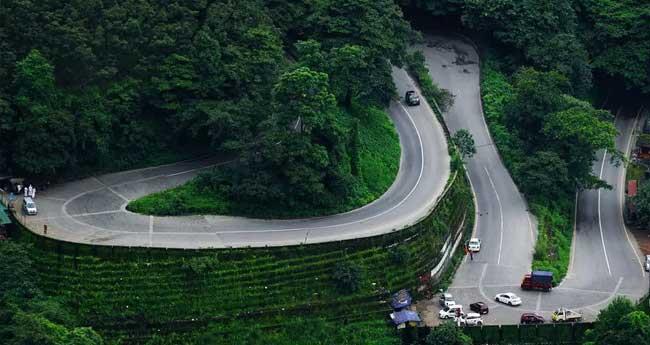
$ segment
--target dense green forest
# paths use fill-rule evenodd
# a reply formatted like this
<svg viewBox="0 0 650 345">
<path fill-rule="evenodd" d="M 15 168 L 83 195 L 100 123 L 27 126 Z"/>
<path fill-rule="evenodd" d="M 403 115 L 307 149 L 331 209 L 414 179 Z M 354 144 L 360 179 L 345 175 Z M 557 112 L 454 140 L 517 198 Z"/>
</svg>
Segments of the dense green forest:
<svg viewBox="0 0 650 345">
<path fill-rule="evenodd" d="M 371 106 L 383 108 L 395 93 L 391 75 L 391 64 L 402 64 L 412 31 L 394 1 L 355 1 L 345 0 L 290 2 L 273 0 L 219 1 L 164 1 L 152 0 L 106 1 L 9 1 L 0 3 L 0 80 L 7 81 L 0 84 L 0 135 L 7 144 L 0 147 L 0 170 L 47 180 L 149 164 L 195 154 L 236 153 L 240 156 L 230 167 L 212 173 L 208 188 L 231 199 L 292 206 L 302 204 L 325 208 L 351 198 L 366 199 L 361 174 L 358 125 Z"/>
</svg>

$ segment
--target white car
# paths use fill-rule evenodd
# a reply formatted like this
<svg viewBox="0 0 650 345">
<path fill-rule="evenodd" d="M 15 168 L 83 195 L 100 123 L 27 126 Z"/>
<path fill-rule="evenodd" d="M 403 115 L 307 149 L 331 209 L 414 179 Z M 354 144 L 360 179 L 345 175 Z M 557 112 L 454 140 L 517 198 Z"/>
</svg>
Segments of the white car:
<svg viewBox="0 0 650 345">
<path fill-rule="evenodd" d="M 471 312 L 466 315 L 467 316 L 462 316 L 455 318 L 455 320 L 459 326 L 481 326 L 483 323 L 480 313 Z"/>
<path fill-rule="evenodd" d="M 453 296 L 449 293 L 443 293 L 440 295 L 439 302 L 440 306 L 443 307 L 444 307 L 455 304 L 455 303 L 453 300 Z"/>
<path fill-rule="evenodd" d="M 480 239 L 476 238 L 471 238 L 469 242 L 468 243 L 468 250 L 474 252 L 479 252 L 481 248 L 481 243 Z"/>
<path fill-rule="evenodd" d="M 36 215 L 38 212 L 37 208 L 35 203 L 31 197 L 25 197 L 23 200 L 23 210 L 25 214 L 30 215 Z"/>
<path fill-rule="evenodd" d="M 521 298 L 514 294 L 514 293 L 509 292 L 507 293 L 501 293 L 496 295 L 495 297 L 495 301 L 498 302 L 513 306 L 517 306 L 522 304 Z"/>
<path fill-rule="evenodd" d="M 459 314 L 460 316 L 464 315 L 462 305 L 455 304 L 457 305 L 454 305 L 448 306 L 439 311 L 439 318 L 442 319 L 456 318 Z"/>
<path fill-rule="evenodd" d="M 646 255 L 645 258 L 644 267 L 645 271 L 646 271 L 650 272 L 650 255 Z"/>
</svg>

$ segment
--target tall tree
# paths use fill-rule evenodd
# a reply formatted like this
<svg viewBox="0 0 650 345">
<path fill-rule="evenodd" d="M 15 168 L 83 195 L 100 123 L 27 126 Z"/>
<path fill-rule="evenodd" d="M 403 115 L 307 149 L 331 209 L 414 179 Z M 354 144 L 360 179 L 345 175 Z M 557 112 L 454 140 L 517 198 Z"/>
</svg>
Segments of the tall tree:
<svg viewBox="0 0 650 345">
<path fill-rule="evenodd" d="M 67 165 L 72 163 L 73 159 L 70 152 L 73 144 L 74 130 L 73 118 L 70 113 L 61 108 L 59 93 L 54 84 L 54 68 L 41 54 L 38 50 L 32 50 L 27 56 L 16 64 L 16 77 L 15 84 L 17 91 L 15 99 L 17 111 L 17 121 L 15 125 L 16 136 L 14 143 L 16 169 L 22 172 L 35 175 L 56 174 Z"/>
</svg>

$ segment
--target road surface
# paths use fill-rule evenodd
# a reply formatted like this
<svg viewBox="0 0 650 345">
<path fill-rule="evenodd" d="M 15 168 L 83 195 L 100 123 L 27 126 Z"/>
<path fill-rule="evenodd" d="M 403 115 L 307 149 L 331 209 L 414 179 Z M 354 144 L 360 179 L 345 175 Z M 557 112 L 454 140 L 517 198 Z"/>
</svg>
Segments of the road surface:
<svg viewBox="0 0 650 345">
<path fill-rule="evenodd" d="M 608 164 L 609 159 L 603 164 L 602 152 L 594 166 L 594 171 L 616 188 L 610 191 L 587 191 L 580 194 L 577 222 L 575 248 L 569 275 L 561 285 L 549 293 L 521 291 L 519 287 L 522 276 L 530 270 L 536 234 L 536 224 L 533 216 L 528 213 L 526 204 L 505 168 L 491 139 L 483 117 L 480 95 L 478 55 L 472 45 L 461 39 L 428 35 L 425 45 L 418 47 L 424 53 L 432 78 L 442 87 L 450 90 L 455 96 L 455 103 L 444 117 L 452 133 L 463 128 L 468 129 L 474 137 L 477 147 L 477 154 L 466 163 L 477 201 L 477 218 L 475 234 L 482 239 L 482 251 L 474 256 L 474 260 L 465 259 L 456 273 L 449 291 L 455 296 L 456 302 L 466 306 L 477 301 L 487 302 L 491 312 L 484 318 L 487 323 L 502 324 L 518 323 L 522 312 L 537 312 L 549 320 L 553 310 L 561 306 L 582 310 L 586 320 L 593 320 L 601 308 L 605 307 L 614 296 L 621 295 L 636 299 L 648 292 L 648 279 L 642 270 L 635 252 L 636 244 L 622 223 L 622 180 L 625 168 Z M 616 146 L 622 151 L 627 151 L 635 117 L 619 116 L 615 122 L 620 133 Z M 494 296 L 501 292 L 514 292 L 522 297 L 523 305 L 514 308 L 494 303 Z"/>
<path fill-rule="evenodd" d="M 387 233 L 412 225 L 427 215 L 443 192 L 450 173 L 450 160 L 443 130 L 427 102 L 423 100 L 418 107 L 408 107 L 397 101 L 391 102 L 389 112 L 398 132 L 402 150 L 399 172 L 393 184 L 381 198 L 363 207 L 346 213 L 317 218 L 288 220 L 266 220 L 224 216 L 155 217 L 131 213 L 125 209 L 128 202 L 148 194 L 176 186 L 189 180 L 202 170 L 221 162 L 215 159 L 196 160 L 163 166 L 105 175 L 59 185 L 37 195 L 39 215 L 19 219 L 34 231 L 42 234 L 44 225 L 48 226 L 47 236 L 73 242 L 104 245 L 179 248 L 207 248 L 280 246 L 343 240 Z M 416 88 L 404 70 L 394 69 L 393 74 L 399 94 L 403 96 L 406 90 Z"/>
</svg>

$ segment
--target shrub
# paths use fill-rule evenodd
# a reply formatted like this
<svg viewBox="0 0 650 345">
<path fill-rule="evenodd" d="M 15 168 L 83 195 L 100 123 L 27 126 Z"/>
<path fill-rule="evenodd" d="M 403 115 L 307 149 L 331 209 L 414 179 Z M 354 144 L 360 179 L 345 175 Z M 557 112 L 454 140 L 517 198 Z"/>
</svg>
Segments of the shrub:
<svg viewBox="0 0 650 345">
<path fill-rule="evenodd" d="M 361 267 L 357 264 L 353 262 L 349 261 L 344 261 L 336 264 L 333 274 L 333 278 L 338 289 L 342 292 L 349 293 L 353 293 L 359 291 L 361 287 L 362 277 L 362 271 Z"/>
</svg>

